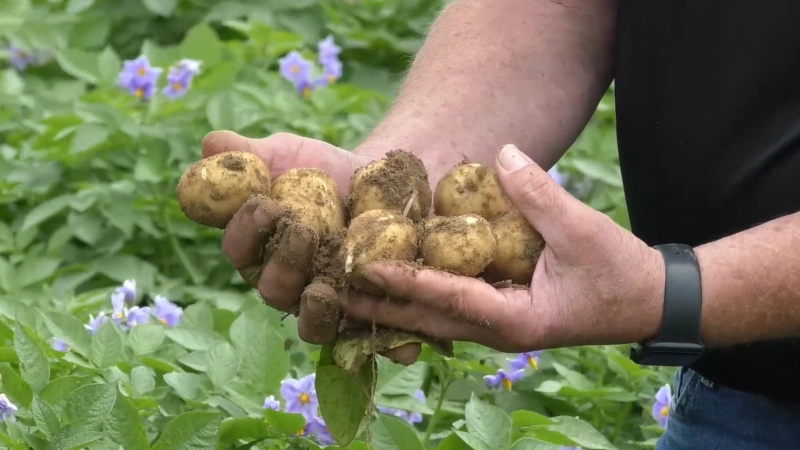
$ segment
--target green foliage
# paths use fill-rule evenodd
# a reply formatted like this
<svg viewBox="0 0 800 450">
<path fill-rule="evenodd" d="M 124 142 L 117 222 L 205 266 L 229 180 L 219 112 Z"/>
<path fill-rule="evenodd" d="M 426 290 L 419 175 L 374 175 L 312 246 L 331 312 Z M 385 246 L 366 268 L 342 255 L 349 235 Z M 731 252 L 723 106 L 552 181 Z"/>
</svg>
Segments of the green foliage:
<svg viewBox="0 0 800 450">
<path fill-rule="evenodd" d="M 179 210 L 174 189 L 182 170 L 198 159 L 201 140 L 210 130 L 229 129 L 254 138 L 289 131 L 352 149 L 384 114 L 412 57 L 444 1 L 326 0 L 0 0 L 0 36 L 37 59 L 23 70 L 0 64 L 0 391 L 17 407 L 16 422 L 0 422 L 0 439 L 7 448 L 244 449 L 320 448 L 313 437 L 295 435 L 307 422 L 300 414 L 263 408 L 265 397 L 281 399 L 281 381 L 317 371 L 321 411 L 332 434 L 348 449 L 365 449 L 367 438 L 376 449 L 555 449 L 565 446 L 599 449 L 651 448 L 661 431 L 649 413 L 656 390 L 669 381 L 669 374 L 631 364 L 621 347 L 570 348 L 544 352 L 537 368 L 506 392 L 489 391 L 482 378 L 507 365 L 506 356 L 475 345 L 457 344 L 454 358 L 446 358 L 426 347 L 419 362 L 407 368 L 380 359 L 376 374 L 368 364 L 356 377 L 330 364 L 331 351 L 297 341 L 297 322 L 263 306 L 219 252 L 220 232 L 192 224 Z M 614 130 L 613 87 L 601 102 L 592 121 L 558 166 L 574 194 L 627 227 Z M 142 55 L 165 72 L 183 58 L 202 60 L 201 70 L 185 95 L 174 100 L 160 93 L 143 102 L 116 84 L 124 62 Z M 181 323 L 172 327 L 153 321 L 124 330 L 109 320 L 90 334 L 84 325 L 110 307 L 111 289 L 129 278 L 137 281 L 136 305 L 145 306 L 161 294 L 184 307 Z M 343 74 L 337 82 L 303 97 L 278 73 L 279 59 L 294 49 L 314 60 L 318 42 L 330 34 L 342 49 Z M 368 422 L 361 419 L 374 376 L 376 406 L 420 413 L 422 422 L 413 423 L 376 410 Z M 11 63 L 17 54 L 4 46 L 0 58 Z M 63 340 L 69 351 L 54 350 L 52 338 Z M 427 395 L 423 403 L 413 395 L 419 389 Z"/>
</svg>

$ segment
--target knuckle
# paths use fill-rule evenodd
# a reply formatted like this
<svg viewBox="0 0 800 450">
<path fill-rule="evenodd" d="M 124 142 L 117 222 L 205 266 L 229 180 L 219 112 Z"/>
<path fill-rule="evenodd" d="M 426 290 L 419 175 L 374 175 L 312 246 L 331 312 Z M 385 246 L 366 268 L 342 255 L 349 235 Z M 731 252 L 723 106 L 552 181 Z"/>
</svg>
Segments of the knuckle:
<svg viewBox="0 0 800 450">
<path fill-rule="evenodd" d="M 551 206 L 547 204 L 559 197 L 554 194 L 554 184 L 544 177 L 532 176 L 527 176 L 519 186 L 519 194 L 524 205 L 534 205 Z"/>
</svg>

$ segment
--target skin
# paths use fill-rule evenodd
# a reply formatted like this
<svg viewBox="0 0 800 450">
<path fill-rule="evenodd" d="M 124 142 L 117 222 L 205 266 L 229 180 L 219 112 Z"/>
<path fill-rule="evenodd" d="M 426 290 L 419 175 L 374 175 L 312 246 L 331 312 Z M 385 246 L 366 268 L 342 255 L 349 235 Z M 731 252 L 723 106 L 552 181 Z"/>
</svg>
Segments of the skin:
<svg viewBox="0 0 800 450">
<path fill-rule="evenodd" d="M 616 2 L 599 0 L 579 2 L 538 0 L 456 0 L 440 15 L 413 66 L 397 101 L 376 131 L 351 153 L 325 143 L 288 134 L 278 134 L 262 139 L 247 139 L 230 132 L 211 132 L 203 142 L 204 157 L 234 149 L 254 152 L 271 167 L 273 180 L 291 167 L 323 167 L 341 187 L 343 196 L 353 171 L 398 146 L 416 153 L 428 167 L 432 188 L 445 172 L 464 157 L 495 167 L 506 195 L 548 242 L 533 274 L 530 290 L 495 289 L 479 280 L 431 270 L 415 270 L 395 261 L 368 265 L 366 276 L 392 294 L 411 301 L 405 305 L 381 302 L 367 296 L 339 293 L 340 307 L 351 317 L 447 339 L 475 342 L 503 351 L 525 351 L 566 346 L 632 343 L 653 337 L 660 327 L 665 271 L 660 254 L 607 217 L 580 202 L 555 183 L 545 172 L 580 134 L 611 79 Z M 800 239 L 800 213 L 780 218 L 696 248 L 703 281 L 702 337 L 709 347 L 800 335 L 800 276 Z M 286 312 L 297 306 L 306 276 L 273 260 L 261 265 L 258 256 L 266 234 L 275 224 L 269 199 L 254 199 L 242 207 L 225 229 L 222 248 L 225 255 L 258 290 L 267 303 Z M 298 252 L 313 252 L 314 244 L 289 235 L 281 244 Z M 312 319 L 299 315 L 301 324 Z"/>
</svg>

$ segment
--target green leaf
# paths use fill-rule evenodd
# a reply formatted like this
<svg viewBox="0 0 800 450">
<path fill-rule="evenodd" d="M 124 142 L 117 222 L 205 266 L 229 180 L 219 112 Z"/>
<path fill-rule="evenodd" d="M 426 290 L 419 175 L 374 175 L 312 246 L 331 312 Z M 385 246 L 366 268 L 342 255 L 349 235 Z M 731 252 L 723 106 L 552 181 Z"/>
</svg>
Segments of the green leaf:
<svg viewBox="0 0 800 450">
<path fill-rule="evenodd" d="M 352 375 L 336 365 L 326 365 L 317 367 L 315 384 L 319 403 L 320 412 L 332 436 L 341 447 L 350 443 L 355 438 L 368 406 L 370 399 L 372 376 L 372 364 L 363 364 L 356 375 Z"/>
<path fill-rule="evenodd" d="M 143 397 L 152 391 L 155 387 L 155 375 L 151 369 L 143 366 L 137 366 L 132 369 L 130 378 L 134 396 L 139 397 Z"/>
<path fill-rule="evenodd" d="M 63 428 L 53 440 L 51 446 L 51 450 L 75 450 L 85 448 L 86 445 L 101 439 L 104 437 L 104 433 L 93 431 L 87 431 L 81 426 L 68 426 Z"/>
<path fill-rule="evenodd" d="M 39 345 L 35 342 L 25 330 L 20 323 L 16 323 L 14 335 L 14 346 L 20 361 L 20 370 L 22 376 L 30 387 L 36 393 L 40 393 L 48 383 L 50 375 L 50 369 L 48 361 Z"/>
<path fill-rule="evenodd" d="M 70 150 L 71 153 L 80 153 L 91 149 L 100 144 L 104 143 L 110 135 L 110 130 L 105 125 L 97 123 L 84 123 L 77 127 L 75 132 L 72 138 Z"/>
<path fill-rule="evenodd" d="M 81 387 L 74 391 L 68 398 L 64 408 L 64 415 L 69 423 L 75 423 L 80 422 L 84 424 L 90 424 L 103 422 L 107 417 L 115 403 L 117 382 L 109 382 L 111 383 L 93 384 L 89 384 Z"/>
<path fill-rule="evenodd" d="M 71 315 L 55 311 L 43 312 L 44 324 L 53 336 L 62 340 L 72 349 L 85 356 L 91 355 L 91 337 L 82 323 L 78 319 Z"/>
<path fill-rule="evenodd" d="M 79 79 L 93 84 L 97 83 L 99 74 L 96 55 L 79 49 L 61 49 L 55 56 L 58 63 L 65 72 Z"/>
<path fill-rule="evenodd" d="M 90 377 L 86 376 L 62 376 L 51 381 L 45 388 L 40 395 L 41 399 L 47 402 L 55 408 L 60 409 L 62 403 L 67 399 L 70 394 L 80 387 L 90 382 Z"/>
<path fill-rule="evenodd" d="M 472 449 L 456 434 L 454 433 L 448 436 L 442 440 L 436 448 L 436 450 L 468 450 Z"/>
<path fill-rule="evenodd" d="M 114 85 L 122 68 L 122 62 L 114 50 L 111 46 L 106 46 L 104 50 L 100 54 L 97 61 L 100 80 L 107 85 Z"/>
<path fill-rule="evenodd" d="M 619 167 L 613 164 L 605 162 L 586 159 L 575 159 L 572 162 L 576 169 L 588 177 L 596 179 L 615 187 L 622 187 L 622 182 Z"/>
<path fill-rule="evenodd" d="M 137 325 L 130 331 L 128 339 L 128 344 L 136 355 L 140 356 L 154 352 L 160 348 L 166 335 L 165 328 L 160 324 L 150 324 L 146 323 Z"/>
<path fill-rule="evenodd" d="M 125 450 L 148 450 L 150 447 L 145 430 L 143 420 L 134 404 L 126 397 L 117 391 L 114 405 L 108 418 L 105 422 L 105 430 L 112 441 L 118 444 Z"/>
<path fill-rule="evenodd" d="M 163 433 L 152 448 L 154 450 L 194 450 L 207 448 L 212 449 L 218 444 L 221 419 L 220 414 L 209 412 L 191 411 L 180 414 L 168 423 Z"/>
<path fill-rule="evenodd" d="M 92 363 L 97 367 L 103 369 L 113 366 L 121 359 L 123 345 L 121 337 L 117 330 L 117 325 L 112 319 L 102 324 L 92 337 L 91 346 L 92 350 L 91 357 Z"/>
<path fill-rule="evenodd" d="M 235 130 L 236 127 L 235 122 L 236 109 L 229 93 L 223 92 L 212 97 L 208 102 L 206 106 L 206 118 L 213 129 Z"/>
<path fill-rule="evenodd" d="M 222 45 L 215 31 L 207 23 L 201 22 L 189 30 L 180 45 L 181 54 L 185 58 L 203 61 L 203 65 L 207 67 L 218 64 L 222 56 Z"/>
<path fill-rule="evenodd" d="M 520 410 L 516 410 L 511 413 L 510 416 L 515 426 L 520 428 L 524 427 L 545 425 L 549 425 L 555 423 L 552 419 L 532 411 Z"/>
<path fill-rule="evenodd" d="M 64 11 L 69 14 L 76 14 L 85 10 L 91 7 L 95 2 L 95 0 L 69 0 Z"/>
<path fill-rule="evenodd" d="M 286 435 L 294 435 L 306 425 L 306 421 L 301 414 L 286 412 L 276 411 L 269 409 L 265 409 L 264 415 L 268 423 L 278 431 Z"/>
<path fill-rule="evenodd" d="M 17 267 L 16 274 L 15 285 L 19 288 L 28 287 L 47 279 L 53 275 L 60 264 L 60 260 L 53 257 L 43 257 L 33 257 L 24 259 L 21 265 Z"/>
<path fill-rule="evenodd" d="M 512 422 L 510 418 L 503 410 L 480 399 L 473 392 L 470 399 L 465 406 L 465 417 L 467 424 L 467 430 L 472 434 L 490 447 L 495 449 L 499 448 L 504 449 L 509 447 L 510 443 L 512 428 Z"/>
<path fill-rule="evenodd" d="M 52 407 L 46 402 L 37 396 L 34 396 L 31 413 L 37 426 L 47 438 L 52 438 L 59 432 L 61 427 L 59 419 Z"/>
<path fill-rule="evenodd" d="M 207 374 L 216 388 L 221 390 L 230 381 L 235 377 L 239 370 L 241 363 L 241 359 L 234 348 L 228 342 L 219 342 L 211 347 L 206 354 L 206 358 Z"/>
<path fill-rule="evenodd" d="M 189 328 L 212 329 L 214 325 L 214 319 L 212 310 L 210 304 L 205 301 L 199 301 L 185 308 L 182 317 L 181 324 Z"/>
<path fill-rule="evenodd" d="M 203 378 L 199 375 L 189 373 L 171 372 L 163 376 L 164 381 L 175 390 L 178 395 L 183 398 L 193 400 L 199 398 L 204 391 L 203 386 Z"/>
<path fill-rule="evenodd" d="M 166 329 L 166 336 L 183 347 L 189 350 L 207 350 L 213 345 L 220 341 L 224 341 L 224 338 L 218 334 L 210 330 L 185 327 L 181 326 L 173 328 Z"/>
<path fill-rule="evenodd" d="M 579 419 L 567 416 L 553 417 L 553 421 L 557 423 L 548 427 L 549 430 L 558 432 L 569 438 L 580 446 L 585 449 L 597 449 L 612 450 L 617 449 L 601 433 L 589 424 Z"/>
<path fill-rule="evenodd" d="M 220 444 L 231 444 L 239 442 L 240 440 L 251 441 L 256 441 L 271 436 L 267 422 L 263 419 L 252 417 L 241 417 L 237 418 L 228 418 L 221 423 L 220 438 Z M 302 422 L 300 426 L 303 427 L 304 421 L 301 416 Z"/>
<path fill-rule="evenodd" d="M 152 12 L 161 16 L 168 17 L 172 15 L 174 11 L 178 4 L 178 0 L 143 0 L 143 3 L 148 10 Z"/>
<path fill-rule="evenodd" d="M 510 450 L 561 450 L 565 448 L 564 446 L 556 444 L 549 443 L 535 439 L 531 438 L 523 438 L 518 440 L 512 445 Z"/>
<path fill-rule="evenodd" d="M 17 406 L 28 408 L 31 404 L 33 397 L 33 393 L 31 388 L 25 380 L 21 378 L 19 374 L 7 364 L 0 364 L 0 385 L 3 390 Z"/>
<path fill-rule="evenodd" d="M 263 391 L 270 392 L 277 390 L 281 381 L 288 373 L 290 362 L 288 353 L 283 351 L 283 340 L 268 323 L 264 313 L 247 312 L 240 315 L 231 326 L 229 334 L 233 344 L 242 358 L 240 375 L 243 379 L 250 380 Z"/>
<path fill-rule="evenodd" d="M 424 450 L 422 443 L 416 433 L 408 423 L 396 417 L 380 413 L 371 426 L 373 445 L 382 450 Z"/>
<path fill-rule="evenodd" d="M 57 196 L 44 201 L 31 208 L 27 213 L 19 231 L 24 231 L 29 229 L 60 213 L 62 211 L 68 206 L 73 197 L 72 193 Z"/>
</svg>

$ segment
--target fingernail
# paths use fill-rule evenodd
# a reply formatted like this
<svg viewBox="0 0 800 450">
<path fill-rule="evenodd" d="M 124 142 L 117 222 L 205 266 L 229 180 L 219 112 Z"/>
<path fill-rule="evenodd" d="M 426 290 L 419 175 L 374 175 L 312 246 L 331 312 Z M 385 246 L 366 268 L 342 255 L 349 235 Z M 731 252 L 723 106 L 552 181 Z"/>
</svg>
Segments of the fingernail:
<svg viewBox="0 0 800 450">
<path fill-rule="evenodd" d="M 509 172 L 513 172 L 533 163 L 532 159 L 519 150 L 516 146 L 510 144 L 503 147 L 498 157 L 498 160 L 502 168 Z"/>
</svg>

